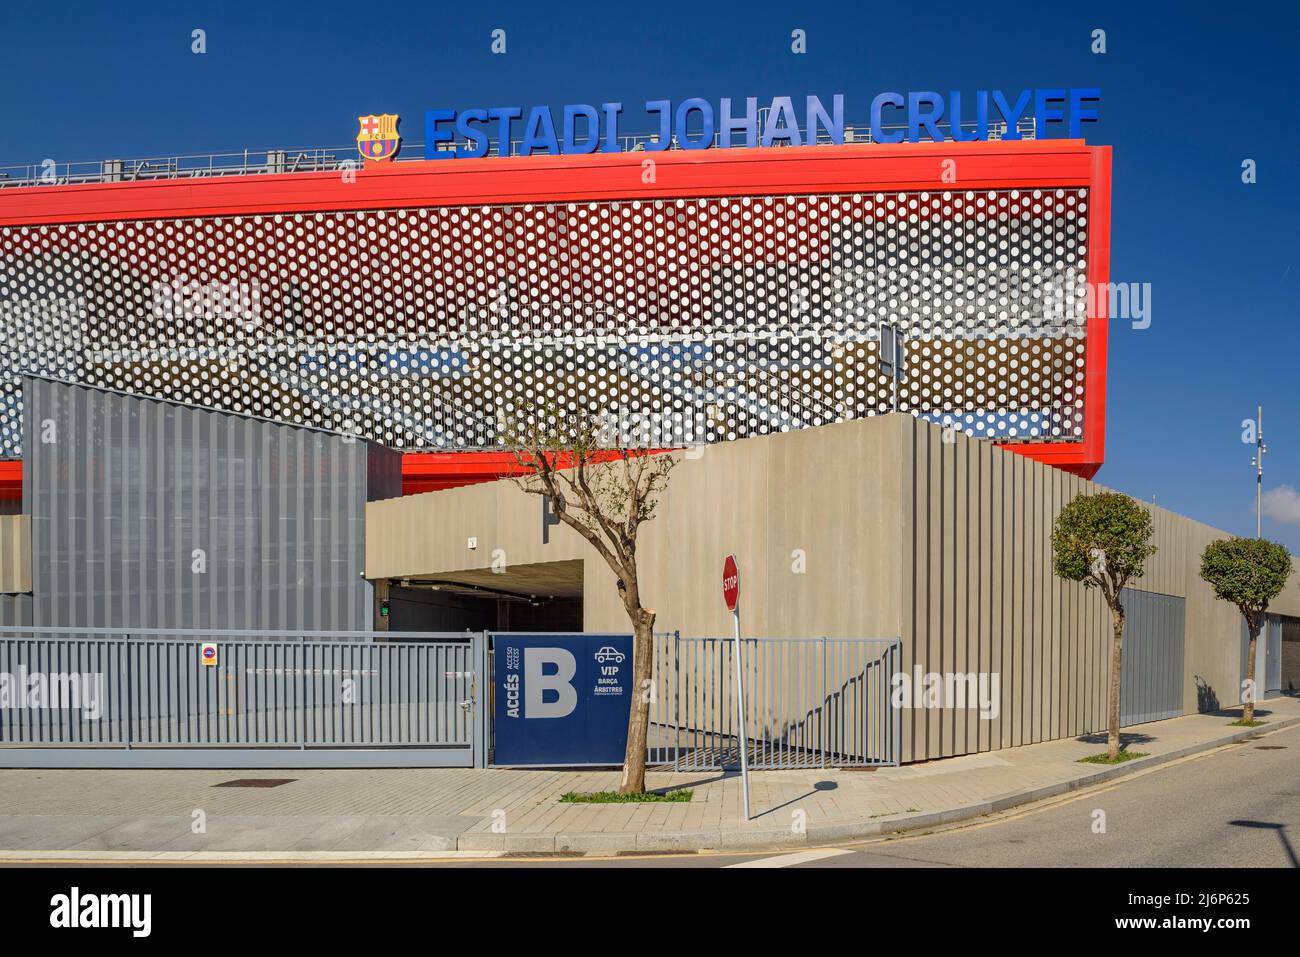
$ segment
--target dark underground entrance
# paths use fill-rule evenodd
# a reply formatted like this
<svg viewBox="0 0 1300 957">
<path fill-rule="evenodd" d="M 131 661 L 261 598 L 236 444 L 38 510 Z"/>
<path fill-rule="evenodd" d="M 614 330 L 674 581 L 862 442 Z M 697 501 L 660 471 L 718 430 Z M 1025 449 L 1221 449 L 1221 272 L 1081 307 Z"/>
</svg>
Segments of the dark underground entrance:
<svg viewBox="0 0 1300 957">
<path fill-rule="evenodd" d="M 583 628 L 583 561 L 572 560 L 506 567 L 502 570 L 478 569 L 426 574 L 376 581 L 376 628 L 392 631 L 540 631 L 581 632 Z M 387 596 L 388 616 L 381 615 L 379 607 Z"/>
</svg>

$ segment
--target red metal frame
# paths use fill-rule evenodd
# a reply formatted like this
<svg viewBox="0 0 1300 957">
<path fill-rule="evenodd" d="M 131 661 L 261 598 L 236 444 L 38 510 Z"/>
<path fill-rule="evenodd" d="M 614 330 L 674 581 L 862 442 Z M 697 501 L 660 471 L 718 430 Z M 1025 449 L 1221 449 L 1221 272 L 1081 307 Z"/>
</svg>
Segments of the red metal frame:
<svg viewBox="0 0 1300 957">
<path fill-rule="evenodd" d="M 922 190 L 1089 188 L 1088 278 L 1093 288 L 1104 288 L 1109 278 L 1111 162 L 1110 147 L 1091 147 L 1079 140 L 856 145 L 631 153 L 374 164 L 356 172 L 352 183 L 336 172 L 92 184 L 0 190 L 0 226 L 460 205 L 544 203 L 623 199 Z M 1097 296 L 1099 315 L 1087 319 L 1083 441 L 1079 443 L 1004 443 L 1006 448 L 1089 478 L 1101 467 L 1104 456 L 1107 319 L 1105 296 Z M 409 494 L 518 474 L 512 455 L 499 452 L 407 453 L 403 463 L 404 489 Z M 21 493 L 21 463 L 0 463 L 0 499 Z M 654 161 L 653 182 L 644 182 L 647 161 Z"/>
<path fill-rule="evenodd" d="M 9 500 L 22 499 L 22 461 L 0 461 L 0 499 Z"/>
</svg>

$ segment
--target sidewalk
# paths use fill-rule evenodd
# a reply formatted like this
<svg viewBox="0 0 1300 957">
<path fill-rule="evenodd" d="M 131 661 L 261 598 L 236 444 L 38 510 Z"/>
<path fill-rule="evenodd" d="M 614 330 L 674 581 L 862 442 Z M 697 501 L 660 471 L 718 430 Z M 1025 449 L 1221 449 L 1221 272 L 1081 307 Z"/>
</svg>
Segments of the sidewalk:
<svg viewBox="0 0 1300 957">
<path fill-rule="evenodd" d="M 1269 723 L 1258 729 L 1233 728 L 1223 715 L 1195 715 L 1127 728 L 1134 749 L 1151 755 L 1114 767 L 1076 763 L 1078 758 L 1104 750 L 1104 745 L 1070 739 L 904 767 L 862 771 L 818 770 L 752 773 L 753 821 L 739 822 L 740 780 L 732 773 L 651 773 L 650 788 L 692 787 L 695 795 L 690 803 L 630 805 L 569 805 L 557 800 L 563 792 L 614 789 L 618 771 L 537 771 L 454 769 L 223 771 L 206 770 L 0 770 L 0 862 L 31 859 L 196 861 L 238 858 L 276 860 L 410 860 L 455 854 L 493 856 L 508 852 L 602 852 L 787 847 L 838 842 L 952 822 L 1039 800 L 1300 722 L 1300 698 L 1265 701 L 1259 710 Z M 213 787 L 240 778 L 291 779 L 290 783 L 268 788 Z"/>
</svg>

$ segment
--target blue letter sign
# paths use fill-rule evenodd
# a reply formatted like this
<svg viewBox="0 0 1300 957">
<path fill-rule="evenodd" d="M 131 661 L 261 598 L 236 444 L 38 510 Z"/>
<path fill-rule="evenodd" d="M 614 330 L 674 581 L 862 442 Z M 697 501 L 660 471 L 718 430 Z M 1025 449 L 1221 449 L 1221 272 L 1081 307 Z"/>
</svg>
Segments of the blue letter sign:
<svg viewBox="0 0 1300 957">
<path fill-rule="evenodd" d="M 756 97 L 745 97 L 745 112 L 738 114 L 731 98 L 722 98 L 716 110 L 711 99 L 692 97 L 675 104 L 669 100 L 646 100 L 643 118 L 635 121 L 635 134 L 621 142 L 623 103 L 565 104 L 559 126 L 549 106 L 480 108 L 468 110 L 433 109 L 426 112 L 425 159 L 476 158 L 487 154 L 494 139 L 498 156 L 567 153 L 616 152 L 626 148 L 654 152 L 671 148 L 697 149 L 828 143 L 842 146 L 845 141 L 845 95 L 834 93 L 829 110 L 821 98 L 810 94 L 802 101 L 803 113 L 793 96 L 774 96 L 761 111 Z M 993 122 L 1006 125 L 997 134 L 1004 140 L 1020 140 L 1019 122 L 1032 114 L 1037 119 L 1036 136 L 1045 137 L 1048 125 L 1064 127 L 1070 138 L 1081 138 L 1084 123 L 1099 121 L 1100 88 L 1044 88 L 1023 90 L 1010 99 L 1002 90 L 980 90 L 964 102 L 974 117 L 964 116 L 961 91 L 950 91 L 947 97 L 936 91 L 882 92 L 872 100 L 870 109 L 871 141 L 878 143 L 987 140 Z M 523 119 L 518 150 L 512 148 L 512 124 Z"/>
<path fill-rule="evenodd" d="M 616 765 L 623 763 L 631 698 L 632 636 L 627 634 L 503 634 L 494 635 L 495 699 L 495 764 L 506 766 Z"/>
</svg>

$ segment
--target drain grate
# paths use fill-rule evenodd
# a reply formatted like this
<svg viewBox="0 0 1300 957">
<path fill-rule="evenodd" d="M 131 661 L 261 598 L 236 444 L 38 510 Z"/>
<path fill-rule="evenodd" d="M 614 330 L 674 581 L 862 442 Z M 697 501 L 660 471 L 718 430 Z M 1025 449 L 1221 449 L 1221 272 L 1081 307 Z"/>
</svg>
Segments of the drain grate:
<svg viewBox="0 0 1300 957">
<path fill-rule="evenodd" d="M 1286 749 L 1286 746 L 1268 745 L 1270 746 L 1255 746 L 1255 750 L 1282 750 Z"/>
<path fill-rule="evenodd" d="M 216 784 L 211 787 L 267 788 L 272 788 L 294 782 L 298 779 L 268 779 L 237 779 Z"/>
</svg>

